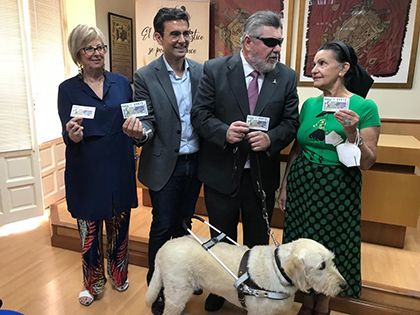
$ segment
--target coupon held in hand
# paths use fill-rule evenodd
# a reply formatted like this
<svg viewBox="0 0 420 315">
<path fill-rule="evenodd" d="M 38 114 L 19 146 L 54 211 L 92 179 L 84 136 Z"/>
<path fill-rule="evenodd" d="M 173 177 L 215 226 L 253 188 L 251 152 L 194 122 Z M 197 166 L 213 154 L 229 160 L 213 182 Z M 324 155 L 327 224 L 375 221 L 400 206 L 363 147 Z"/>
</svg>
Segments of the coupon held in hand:
<svg viewBox="0 0 420 315">
<path fill-rule="evenodd" d="M 121 104 L 122 113 L 124 118 L 125 119 L 131 117 L 139 117 L 148 115 L 147 103 L 144 100 L 142 101 L 133 102 L 129 103 L 125 103 Z"/>
<path fill-rule="evenodd" d="M 96 107 L 87 106 L 77 105 L 73 105 L 72 108 L 70 116 L 73 117 L 81 117 L 87 119 L 94 119 Z"/>
<path fill-rule="evenodd" d="M 271 118 L 259 116 L 247 115 L 247 118 L 246 123 L 247 123 L 250 130 L 255 130 L 268 131 L 270 119 Z"/>
</svg>

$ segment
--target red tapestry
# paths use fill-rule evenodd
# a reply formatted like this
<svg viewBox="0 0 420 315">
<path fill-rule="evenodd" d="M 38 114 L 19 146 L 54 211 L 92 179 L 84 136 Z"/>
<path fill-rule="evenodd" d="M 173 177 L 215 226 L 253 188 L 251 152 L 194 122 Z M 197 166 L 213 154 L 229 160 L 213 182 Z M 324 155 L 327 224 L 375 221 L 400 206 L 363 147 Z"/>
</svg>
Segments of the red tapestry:
<svg viewBox="0 0 420 315">
<path fill-rule="evenodd" d="M 283 11 L 283 0 L 263 0 L 253 1 L 229 0 L 211 0 L 210 21 L 210 32 L 211 36 L 210 41 L 210 58 L 221 57 L 234 54 L 239 51 L 243 25 L 249 16 L 258 11 L 263 10 L 270 10 L 275 12 L 279 12 Z"/>
<path fill-rule="evenodd" d="M 411 0 L 314 0 L 309 7 L 308 21 L 306 39 L 306 56 L 304 70 L 304 76 L 311 77 L 311 67 L 314 56 L 319 48 L 323 43 L 335 40 L 340 40 L 350 44 L 355 50 L 358 56 L 360 64 L 373 76 L 384 77 L 394 76 L 399 70 L 403 47 Z"/>
</svg>

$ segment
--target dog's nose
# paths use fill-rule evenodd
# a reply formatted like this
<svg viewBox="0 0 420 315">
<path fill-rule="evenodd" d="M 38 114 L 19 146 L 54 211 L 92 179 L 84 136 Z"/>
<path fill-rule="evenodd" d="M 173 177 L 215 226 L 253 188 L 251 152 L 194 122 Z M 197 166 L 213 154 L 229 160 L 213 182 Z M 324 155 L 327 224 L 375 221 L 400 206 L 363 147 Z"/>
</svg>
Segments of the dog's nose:
<svg viewBox="0 0 420 315">
<path fill-rule="evenodd" d="M 343 282 L 338 286 L 343 290 L 349 289 L 347 288 L 349 287 L 347 282 L 345 281 Z"/>
</svg>

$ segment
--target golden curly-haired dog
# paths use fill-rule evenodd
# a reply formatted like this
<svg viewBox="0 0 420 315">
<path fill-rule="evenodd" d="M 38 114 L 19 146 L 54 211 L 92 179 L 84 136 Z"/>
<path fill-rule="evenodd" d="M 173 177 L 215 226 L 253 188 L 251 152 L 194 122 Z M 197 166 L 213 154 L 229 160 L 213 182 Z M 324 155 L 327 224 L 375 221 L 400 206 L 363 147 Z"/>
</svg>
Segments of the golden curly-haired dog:
<svg viewBox="0 0 420 315">
<path fill-rule="evenodd" d="M 246 296 L 246 308 L 249 315 L 275 315 L 292 307 L 296 290 L 306 291 L 312 288 L 318 292 L 330 296 L 335 296 L 347 287 L 347 283 L 336 268 L 333 262 L 334 254 L 321 244 L 309 239 L 301 239 L 280 246 L 279 255 L 280 262 L 286 274 L 292 281 L 294 285 L 289 285 L 285 280 L 275 262 L 275 246 L 256 246 L 251 249 L 248 264 L 248 272 L 251 278 L 260 288 L 270 291 L 289 293 L 290 297 L 283 300 L 276 300 L 251 296 Z M 195 289 L 201 288 L 223 297 L 241 308 L 233 277 L 190 235 L 168 241 L 158 252 L 155 261 L 155 270 L 146 295 L 146 303 L 150 307 L 157 297 L 163 285 L 165 301 L 164 315 L 177 315 L 181 314 Z M 218 243 L 210 250 L 235 273 L 237 273 L 241 259 L 248 247 L 232 245 L 225 243 Z M 209 239 L 202 238 L 203 243 Z"/>
</svg>

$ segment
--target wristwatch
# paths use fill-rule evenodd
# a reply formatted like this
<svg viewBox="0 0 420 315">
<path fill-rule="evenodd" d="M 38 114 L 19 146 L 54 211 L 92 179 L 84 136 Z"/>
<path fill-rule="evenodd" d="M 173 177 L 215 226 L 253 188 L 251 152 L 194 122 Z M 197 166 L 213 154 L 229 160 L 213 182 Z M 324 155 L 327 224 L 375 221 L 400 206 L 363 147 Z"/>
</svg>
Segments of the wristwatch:
<svg viewBox="0 0 420 315">
<path fill-rule="evenodd" d="M 359 139 L 358 146 L 360 147 L 364 144 L 364 140 L 362 136 L 360 136 Z"/>
</svg>

